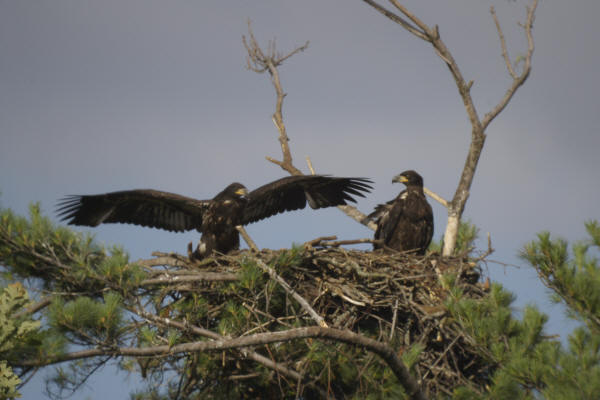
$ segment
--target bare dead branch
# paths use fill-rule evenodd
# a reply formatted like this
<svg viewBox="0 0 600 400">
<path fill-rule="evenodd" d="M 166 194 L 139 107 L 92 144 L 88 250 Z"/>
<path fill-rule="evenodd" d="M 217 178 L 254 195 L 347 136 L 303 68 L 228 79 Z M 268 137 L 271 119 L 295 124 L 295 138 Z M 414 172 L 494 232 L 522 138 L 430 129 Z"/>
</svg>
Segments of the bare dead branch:
<svg viewBox="0 0 600 400">
<path fill-rule="evenodd" d="M 239 280 L 239 277 L 233 273 L 224 273 L 204 271 L 197 271 L 192 275 L 174 275 L 167 273 L 165 273 L 156 278 L 146 279 L 141 282 L 139 286 L 144 287 L 156 285 L 181 284 L 186 283 L 200 282 L 233 281 Z"/>
<path fill-rule="evenodd" d="M 353 206 L 347 205 L 341 205 L 337 207 L 339 209 L 351 218 L 374 231 L 378 228 L 377 227 L 376 223 L 372 221 L 363 213 Z"/>
<path fill-rule="evenodd" d="M 187 265 L 187 261 L 182 256 L 174 254 L 169 254 L 157 252 L 153 252 L 152 254 L 156 258 L 142 260 L 142 259 L 135 261 L 134 265 L 136 264 L 147 267 L 162 266 L 183 267 Z"/>
<path fill-rule="evenodd" d="M 248 21 L 249 40 L 243 35 L 243 43 L 248 53 L 247 62 L 248 68 L 258 73 L 269 72 L 271 80 L 276 92 L 276 110 L 272 118 L 275 125 L 279 132 L 279 140 L 283 155 L 283 161 L 278 161 L 268 157 L 266 159 L 276 164 L 293 175 L 302 175 L 301 171 L 293 166 L 291 153 L 288 145 L 289 139 L 286 132 L 285 126 L 283 121 L 282 110 L 283 101 L 286 95 L 282 88 L 277 68 L 286 60 L 295 54 L 305 50 L 308 46 L 308 42 L 284 56 L 279 55 L 276 50 L 274 41 L 269 42 L 269 51 L 267 55 L 263 52 L 255 38 L 252 30 L 250 21 Z"/>
<path fill-rule="evenodd" d="M 418 37 L 424 40 L 428 41 L 428 38 L 426 34 L 410 24 L 410 23 L 398 15 L 390 11 L 372 0 L 362 0 L 366 3 L 370 5 L 379 12 L 383 15 L 400 25 L 408 31 Z"/>
<path fill-rule="evenodd" d="M 293 165 L 293 161 L 290 149 L 288 144 L 289 140 L 283 119 L 282 111 L 283 101 L 286 95 L 282 88 L 277 68 L 287 59 L 293 55 L 306 49 L 308 45 L 308 43 L 295 49 L 291 52 L 284 56 L 278 55 L 276 50 L 274 41 L 268 42 L 269 51 L 267 55 L 258 44 L 252 31 L 250 22 L 248 22 L 249 38 L 243 37 L 244 45 L 248 53 L 247 61 L 247 65 L 249 69 L 258 73 L 269 72 L 276 94 L 276 110 L 272 117 L 273 122 L 279 133 L 279 140 L 282 152 L 282 160 L 280 161 L 268 156 L 265 157 L 268 161 L 277 165 L 286 171 L 291 175 L 304 175 L 301 171 Z M 376 230 L 376 226 L 373 222 L 368 220 L 367 216 L 359 211 L 353 206 L 346 205 L 344 206 L 338 206 L 339 209 L 356 221 L 368 227 L 373 230 Z M 307 161 L 312 174 L 316 174 L 308 157 Z"/>
<path fill-rule="evenodd" d="M 397 319 L 398 303 L 398 299 L 395 300 L 393 311 L 392 326 L 390 330 L 389 342 L 390 341 L 394 338 L 393 337 L 395 332 L 395 330 Z"/>
<path fill-rule="evenodd" d="M 426 194 L 438 202 L 446 208 L 450 207 L 449 206 L 449 203 L 443 198 L 436 193 L 432 191 L 425 187 L 423 189 L 425 194 Z"/>
<path fill-rule="evenodd" d="M 440 37 L 439 36 L 437 24 L 434 29 L 433 36 L 429 27 L 413 14 L 414 13 L 409 12 L 407 8 L 400 4 L 399 0 L 389 0 L 398 10 L 408 18 L 424 32 L 426 32 L 429 37 L 434 36 Z"/>
<path fill-rule="evenodd" d="M 338 236 L 331 235 L 333 236 L 322 236 L 311 240 L 304 243 L 302 247 L 309 249 L 314 248 L 312 247 L 317 246 L 322 242 L 328 240 L 336 240 Z"/>
<path fill-rule="evenodd" d="M 501 45 L 502 51 L 502 56 L 505 61 L 507 69 L 510 75 L 513 79 L 517 79 L 517 76 L 512 66 L 508 53 L 505 38 L 503 33 L 497 16 L 495 10 L 493 6 L 490 7 L 490 12 L 492 16 L 496 26 Z"/>
<path fill-rule="evenodd" d="M 345 240 L 333 241 L 323 241 L 316 245 L 319 245 L 317 246 L 330 247 L 338 247 L 343 245 L 347 245 L 367 243 L 377 243 L 382 242 L 381 240 L 377 240 L 369 238 L 364 238 L 362 239 Z"/>
<path fill-rule="evenodd" d="M 251 250 L 254 252 L 259 252 L 259 250 L 255 243 L 251 238 L 243 226 L 239 225 L 235 227 L 238 231 Z"/>
<path fill-rule="evenodd" d="M 480 256 L 473 260 L 473 262 L 479 262 L 487 259 L 488 256 L 492 254 L 495 250 L 492 246 L 491 236 L 489 232 L 487 234 L 487 250 L 482 254 Z"/>
<path fill-rule="evenodd" d="M 325 236 L 316 238 L 304 243 L 303 246 L 306 249 L 312 249 L 315 247 L 338 247 L 343 245 L 347 245 L 367 243 L 381 243 L 384 241 L 377 239 L 365 238 L 361 239 L 343 240 L 337 241 L 337 236 Z"/>
<path fill-rule="evenodd" d="M 484 130 L 489 124 L 506 106 L 508 104 L 519 87 L 523 85 L 530 73 L 531 69 L 531 63 L 534 50 L 534 44 L 532 31 L 535 18 L 535 13 L 538 4 L 538 0 L 532 0 L 532 7 L 527 7 L 527 16 L 525 24 L 523 25 L 528 43 L 528 47 L 526 55 L 524 57 L 524 62 L 523 69 L 518 77 L 513 77 L 513 81 L 510 87 L 497 105 L 489 112 L 485 115 L 482 121 L 482 126 Z M 501 44 L 503 39 L 503 36 L 501 36 Z M 499 36 L 502 33 L 499 29 Z"/>
</svg>

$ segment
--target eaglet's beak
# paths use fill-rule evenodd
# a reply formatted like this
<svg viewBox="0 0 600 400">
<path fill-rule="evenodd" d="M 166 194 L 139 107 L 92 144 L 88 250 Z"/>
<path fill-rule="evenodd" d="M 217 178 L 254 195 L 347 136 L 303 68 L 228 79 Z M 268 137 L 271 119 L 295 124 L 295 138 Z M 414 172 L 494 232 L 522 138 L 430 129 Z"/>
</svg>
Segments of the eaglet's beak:
<svg viewBox="0 0 600 400">
<path fill-rule="evenodd" d="M 395 176 L 392 181 L 392 183 L 404 183 L 408 182 L 408 180 L 405 176 L 400 174 L 400 175 Z"/>
<path fill-rule="evenodd" d="M 235 191 L 236 196 L 237 195 L 243 197 L 248 195 L 248 192 L 246 188 L 241 188 Z"/>
</svg>

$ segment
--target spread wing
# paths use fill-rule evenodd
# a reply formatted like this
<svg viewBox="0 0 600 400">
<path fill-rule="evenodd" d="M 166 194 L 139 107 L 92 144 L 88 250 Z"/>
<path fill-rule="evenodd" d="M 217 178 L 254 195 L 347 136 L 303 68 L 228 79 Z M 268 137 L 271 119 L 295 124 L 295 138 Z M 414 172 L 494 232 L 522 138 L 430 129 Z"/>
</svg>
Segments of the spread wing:
<svg viewBox="0 0 600 400">
<path fill-rule="evenodd" d="M 246 224 L 260 220 L 282 212 L 305 208 L 307 202 L 314 209 L 347 204 L 347 202 L 356 202 L 353 196 L 364 197 L 364 193 L 368 193 L 372 188 L 370 180 L 365 178 L 345 178 L 316 175 L 308 175 L 304 176 L 292 176 L 283 178 L 262 186 L 248 194 L 248 202 L 245 208 L 242 223 Z"/>
<path fill-rule="evenodd" d="M 138 190 L 120 191 L 96 195 L 75 195 L 67 196 L 59 202 L 57 211 L 61 219 L 72 225 L 96 226 L 102 223 L 125 223 L 157 228 L 172 231 L 180 232 L 195 229 L 200 230 L 203 214 L 209 204 L 208 200 L 198 200 L 175 194 L 148 189 L 146 190 Z"/>
</svg>

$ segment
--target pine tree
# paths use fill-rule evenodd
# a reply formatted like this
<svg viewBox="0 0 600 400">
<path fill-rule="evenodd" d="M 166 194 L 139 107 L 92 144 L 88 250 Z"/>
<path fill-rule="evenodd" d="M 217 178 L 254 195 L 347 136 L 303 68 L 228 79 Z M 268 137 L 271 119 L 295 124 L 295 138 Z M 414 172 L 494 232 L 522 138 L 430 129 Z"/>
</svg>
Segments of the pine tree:
<svg viewBox="0 0 600 400">
<path fill-rule="evenodd" d="M 600 248 L 600 226 L 597 221 L 590 221 L 585 224 L 589 239 L 573 244 L 569 254 L 567 241 L 560 239 L 552 239 L 549 232 L 538 233 L 538 239 L 526 245 L 520 255 L 536 269 L 541 280 L 553 293 L 552 297 L 555 302 L 564 304 L 570 317 L 580 322 L 581 326 L 577 328 L 569 335 L 567 348 L 553 353 L 550 360 L 552 367 L 547 369 L 543 379 L 546 386 L 541 392 L 547 399 L 597 399 L 600 392 L 600 266 L 596 257 Z"/>
<path fill-rule="evenodd" d="M 521 320 L 514 318 L 511 306 L 514 296 L 495 283 L 488 287 L 480 282 L 476 258 L 469 257 L 470 244 L 463 244 L 464 253 L 451 259 L 432 252 L 420 260 L 406 255 L 391 256 L 332 248 L 313 242 L 314 248 L 295 247 L 288 251 L 232 254 L 192 264 L 185 257 L 161 254 L 154 259 L 132 263 L 121 247 L 102 248 L 90 237 L 53 224 L 32 205 L 28 220 L 3 209 L 0 215 L 0 257 L 5 285 L 0 294 L 0 319 L 3 329 L 0 351 L 0 388 L 4 397 L 17 397 L 18 379 L 26 380 L 38 368 L 49 365 L 58 366 L 47 390 L 59 397 L 77 389 L 97 368 L 116 358 L 121 369 L 139 374 L 147 385 L 134 398 L 388 398 L 527 399 L 541 396 L 551 399 L 594 398 L 600 389 L 598 317 L 599 269 L 593 254 L 600 244 L 600 230 L 596 221 L 585 224 L 592 239 L 574 245 L 570 256 L 565 242 L 543 233 L 521 253 L 539 272 L 541 278 L 583 325 L 570 335 L 567 349 L 543 332 L 547 317 L 532 306 L 525 309 Z M 476 228 L 466 225 L 464 238 L 475 238 Z M 23 284 L 34 294 L 35 301 L 28 300 Z M 315 319 L 307 310 L 307 306 L 324 320 Z M 311 300 L 306 307 L 297 297 Z"/>
</svg>

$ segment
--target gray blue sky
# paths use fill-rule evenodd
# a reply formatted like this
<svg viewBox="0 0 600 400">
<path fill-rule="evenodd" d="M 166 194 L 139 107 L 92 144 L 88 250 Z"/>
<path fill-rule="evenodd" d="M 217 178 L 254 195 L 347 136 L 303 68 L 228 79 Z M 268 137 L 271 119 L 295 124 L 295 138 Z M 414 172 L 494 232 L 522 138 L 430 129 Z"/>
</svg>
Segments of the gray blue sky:
<svg viewBox="0 0 600 400">
<path fill-rule="evenodd" d="M 256 37 L 263 44 L 276 37 L 278 50 L 285 52 L 309 40 L 309 49 L 287 61 L 280 71 L 286 97 L 284 116 L 296 165 L 306 171 L 304 156 L 310 156 L 317 172 L 345 176 L 367 176 L 376 182 L 373 193 L 357 205 L 364 212 L 393 197 L 401 188 L 390 183 L 392 176 L 406 169 L 415 169 L 424 175 L 426 186 L 447 198 L 453 196 L 471 135 L 468 120 L 450 73 L 428 44 L 414 37 L 358 0 L 253 1 L 61 0 L 46 2 L 0 0 L 0 203 L 24 214 L 30 201 L 40 201 L 43 210 L 53 217 L 56 200 L 67 194 L 86 194 L 133 188 L 153 188 L 208 199 L 235 180 L 251 189 L 286 174 L 263 157 L 280 157 L 277 133 L 271 121 L 275 97 L 268 76 L 247 71 L 241 36 L 247 32 L 246 19 L 251 18 Z M 487 273 L 517 294 L 515 309 L 534 302 L 552 316 L 547 333 L 566 333 L 563 310 L 549 304 L 545 291 L 533 273 L 516 256 L 522 245 L 543 229 L 572 241 L 584 238 L 583 221 L 598 217 L 600 126 L 599 29 L 600 1 L 541 0 L 534 29 L 536 47 L 531 77 L 502 114 L 492 123 L 465 214 L 486 233 L 490 231 L 496 252 L 491 259 L 521 266 L 516 268 L 490 264 Z M 480 116 L 496 104 L 509 84 L 489 6 L 496 5 L 513 59 L 524 52 L 526 43 L 517 22 L 525 19 L 524 2 L 459 0 L 450 2 L 407 1 L 403 3 L 427 23 L 439 25 L 442 38 L 453 53 L 465 78 L 475 80 L 472 90 Z M 373 233 L 333 209 L 314 212 L 289 213 L 250 226 L 249 232 L 261 247 L 282 248 L 326 234 L 356 239 Z M 155 250 L 184 252 L 188 241 L 198 241 L 198 233 L 177 234 L 118 225 L 93 229 L 101 242 L 122 244 L 135 260 Z M 109 369 L 74 398 L 124 397 L 136 380 L 132 377 L 124 385 Z M 445 226 L 445 210 L 435 202 L 436 239 L 441 235 Z M 27 385 L 25 398 L 42 398 L 39 378 Z"/>
</svg>

